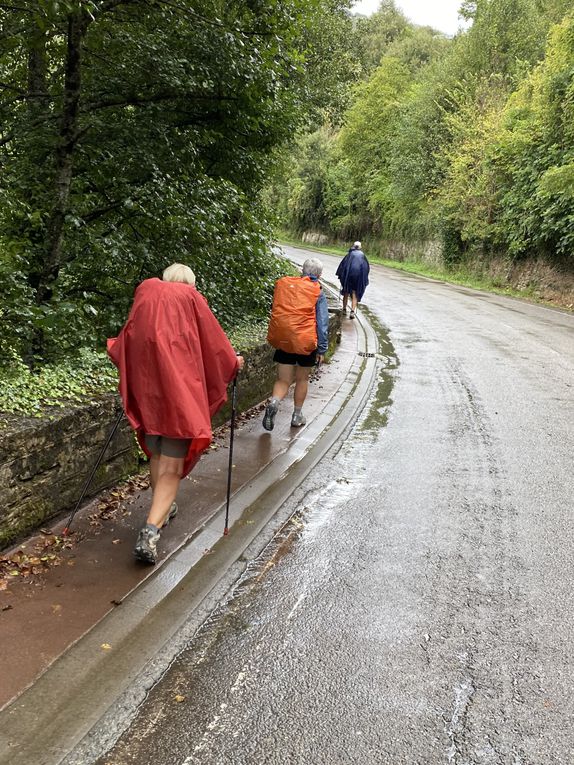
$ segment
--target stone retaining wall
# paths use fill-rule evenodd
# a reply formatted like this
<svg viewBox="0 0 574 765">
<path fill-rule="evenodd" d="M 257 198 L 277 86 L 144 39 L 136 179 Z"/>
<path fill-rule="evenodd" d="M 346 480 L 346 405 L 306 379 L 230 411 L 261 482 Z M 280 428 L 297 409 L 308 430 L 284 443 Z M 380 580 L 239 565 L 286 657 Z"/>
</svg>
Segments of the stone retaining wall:
<svg viewBox="0 0 574 765">
<path fill-rule="evenodd" d="M 120 411 L 119 397 L 114 394 L 108 394 L 84 405 L 52 410 L 47 418 L 11 418 L 9 427 L 0 430 L 0 548 L 34 528 L 40 526 L 59 512 L 73 505 L 77 500 L 88 471 L 93 466 L 114 422 Z M 138 459 L 133 437 L 127 422 L 123 422 L 117 431 L 108 449 L 107 455 L 94 477 L 90 493 L 94 494 L 137 469 Z"/>
<path fill-rule="evenodd" d="M 54 409 L 44 418 L 11 417 L 7 427 L 0 427 L 0 549 L 47 522 L 59 513 L 72 507 L 78 498 L 89 471 L 95 463 L 121 408 L 117 394 L 108 394 L 83 405 Z M 125 418 L 118 429 L 94 478 L 87 496 L 92 496 L 136 471 L 138 467 L 138 453 L 134 436 Z M 275 366 L 272 360 L 273 349 L 265 343 L 245 353 L 246 363 L 238 388 L 238 411 L 244 411 L 269 396 L 275 377 Z M 341 319 L 338 310 L 332 310 L 330 317 L 330 352 L 334 350 L 340 336 Z M 229 418 L 230 406 L 229 402 L 213 421 L 215 426 Z"/>
</svg>

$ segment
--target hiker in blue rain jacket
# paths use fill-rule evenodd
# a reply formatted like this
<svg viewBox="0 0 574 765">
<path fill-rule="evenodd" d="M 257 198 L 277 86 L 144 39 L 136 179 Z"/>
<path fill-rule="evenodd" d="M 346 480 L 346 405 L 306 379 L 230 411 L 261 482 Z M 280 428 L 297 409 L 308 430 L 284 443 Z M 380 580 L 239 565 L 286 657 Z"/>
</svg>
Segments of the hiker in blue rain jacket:
<svg viewBox="0 0 574 765">
<path fill-rule="evenodd" d="M 362 299 L 363 295 L 368 284 L 368 276 L 370 268 L 368 261 L 361 248 L 361 242 L 356 241 L 347 254 L 340 263 L 336 272 L 341 284 L 341 293 L 343 296 L 343 313 L 346 314 L 347 304 L 350 295 L 351 303 L 350 318 L 354 320 L 357 305 Z"/>
</svg>

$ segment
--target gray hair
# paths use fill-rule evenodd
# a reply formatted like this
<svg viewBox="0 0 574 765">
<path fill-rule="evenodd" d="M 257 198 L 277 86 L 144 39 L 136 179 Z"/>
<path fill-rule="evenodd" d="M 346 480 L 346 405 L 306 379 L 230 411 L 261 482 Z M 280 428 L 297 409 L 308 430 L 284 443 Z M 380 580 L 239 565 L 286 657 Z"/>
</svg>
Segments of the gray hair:
<svg viewBox="0 0 574 765">
<path fill-rule="evenodd" d="M 196 281 L 194 272 L 186 265 L 178 263 L 174 263 L 165 269 L 162 276 L 163 280 L 167 282 L 179 282 L 188 284 L 194 286 Z"/>
<path fill-rule="evenodd" d="M 355 241 L 353 247 L 356 249 L 361 249 L 361 242 L 359 241 Z"/>
<path fill-rule="evenodd" d="M 323 263 L 316 258 L 310 258 L 305 261 L 302 268 L 302 272 L 304 276 L 314 276 L 318 278 L 321 276 L 323 269 Z"/>
</svg>

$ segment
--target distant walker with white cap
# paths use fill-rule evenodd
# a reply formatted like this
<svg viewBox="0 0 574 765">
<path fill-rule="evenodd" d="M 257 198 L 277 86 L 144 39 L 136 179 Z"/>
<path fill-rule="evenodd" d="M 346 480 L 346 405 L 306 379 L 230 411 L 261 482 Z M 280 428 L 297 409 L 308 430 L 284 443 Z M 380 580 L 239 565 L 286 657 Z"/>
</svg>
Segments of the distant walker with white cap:
<svg viewBox="0 0 574 765">
<path fill-rule="evenodd" d="M 336 272 L 341 284 L 341 293 L 343 296 L 343 312 L 346 316 L 346 312 L 349 295 L 351 298 L 351 309 L 349 318 L 354 319 L 356 314 L 357 304 L 361 301 L 368 283 L 368 278 L 370 267 L 367 259 L 361 248 L 361 242 L 356 240 L 348 253 L 341 262 Z"/>
</svg>

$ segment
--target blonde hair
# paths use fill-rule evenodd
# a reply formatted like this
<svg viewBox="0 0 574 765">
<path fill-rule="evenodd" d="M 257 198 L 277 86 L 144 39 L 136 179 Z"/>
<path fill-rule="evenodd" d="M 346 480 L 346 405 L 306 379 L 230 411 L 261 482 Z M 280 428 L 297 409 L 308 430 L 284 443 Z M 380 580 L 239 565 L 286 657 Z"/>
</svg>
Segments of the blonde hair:
<svg viewBox="0 0 574 765">
<path fill-rule="evenodd" d="M 178 263 L 174 263 L 165 269 L 162 276 L 163 280 L 167 282 L 179 282 L 186 283 L 193 286 L 195 285 L 196 280 L 194 272 L 186 265 Z"/>
</svg>

